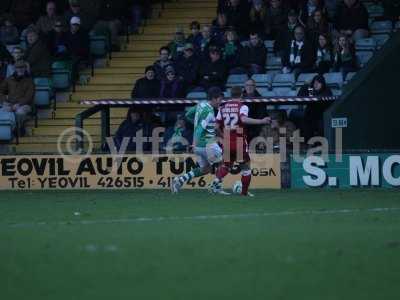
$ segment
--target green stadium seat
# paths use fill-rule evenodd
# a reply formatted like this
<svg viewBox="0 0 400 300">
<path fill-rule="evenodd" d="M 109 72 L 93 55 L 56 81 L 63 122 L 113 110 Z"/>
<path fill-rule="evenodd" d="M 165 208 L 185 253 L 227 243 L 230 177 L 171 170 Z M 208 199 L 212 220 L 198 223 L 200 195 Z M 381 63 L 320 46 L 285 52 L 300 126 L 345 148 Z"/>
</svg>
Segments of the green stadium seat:
<svg viewBox="0 0 400 300">
<path fill-rule="evenodd" d="M 355 44 L 356 51 L 375 51 L 377 47 L 377 43 L 375 39 L 373 38 L 361 38 L 363 39 L 358 39 Z"/>
<path fill-rule="evenodd" d="M 98 58 L 102 58 L 106 56 L 109 52 L 109 39 L 107 36 L 99 35 L 91 35 L 90 38 L 90 53 L 93 57 Z"/>
<path fill-rule="evenodd" d="M 375 41 L 378 49 L 382 47 L 390 38 L 390 35 L 388 34 L 379 34 L 377 35 L 373 35 L 372 37 Z"/>
<path fill-rule="evenodd" d="M 274 47 L 274 45 L 275 41 L 273 40 L 266 40 L 265 39 L 264 44 L 266 48 L 268 53 L 273 53 Z"/>
<path fill-rule="evenodd" d="M 366 51 L 362 51 L 360 52 L 356 52 L 357 60 L 360 67 L 364 67 L 373 56 L 373 52 Z"/>
<path fill-rule="evenodd" d="M 13 137 L 13 129 L 15 125 L 16 121 L 14 113 L 0 111 L 0 141 L 4 141 L 7 142 L 12 141 Z"/>
<path fill-rule="evenodd" d="M 369 17 L 374 18 L 378 18 L 383 16 L 384 14 L 384 9 L 382 5 L 377 5 L 373 3 L 367 5 L 365 5 L 369 15 Z"/>
<path fill-rule="evenodd" d="M 53 85 L 54 89 L 59 90 L 65 90 L 69 89 L 71 85 L 72 77 L 71 66 L 69 62 L 61 61 L 57 61 L 52 64 L 52 77 Z"/>
<path fill-rule="evenodd" d="M 258 93 L 263 97 L 275 97 L 275 93 L 267 88 L 257 88 Z"/>
<path fill-rule="evenodd" d="M 334 72 L 330 73 L 327 73 L 323 75 L 326 81 L 327 86 L 331 87 L 332 88 L 340 89 L 342 87 L 343 83 L 343 74 L 340 72 Z"/>
<path fill-rule="evenodd" d="M 275 96 L 280 97 L 290 97 L 297 96 L 297 92 L 291 88 L 287 87 L 274 87 L 272 92 L 273 92 Z"/>
</svg>

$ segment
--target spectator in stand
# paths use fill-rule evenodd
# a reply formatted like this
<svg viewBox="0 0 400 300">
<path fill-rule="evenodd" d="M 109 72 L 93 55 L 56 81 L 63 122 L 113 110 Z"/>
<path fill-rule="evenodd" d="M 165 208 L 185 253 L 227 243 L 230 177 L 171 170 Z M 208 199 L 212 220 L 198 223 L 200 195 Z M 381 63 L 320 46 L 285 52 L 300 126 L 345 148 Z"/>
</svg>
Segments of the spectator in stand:
<svg viewBox="0 0 400 300">
<path fill-rule="evenodd" d="M 265 73 L 265 68 L 267 55 L 267 51 L 262 40 L 259 37 L 257 33 L 251 33 L 250 38 L 249 45 L 242 48 L 240 55 L 239 62 L 239 67 L 231 71 L 232 74 L 241 74 L 245 73 L 251 76 L 254 74 L 260 74 Z"/>
<path fill-rule="evenodd" d="M 242 46 L 235 31 L 233 30 L 228 30 L 225 34 L 225 42 L 223 50 L 223 57 L 229 67 L 229 69 L 233 69 L 238 67 L 239 65 L 240 55 L 242 51 Z"/>
<path fill-rule="evenodd" d="M 24 52 L 22 48 L 18 46 L 14 48 L 12 52 L 12 58 L 8 64 L 7 66 L 6 77 L 7 78 L 8 78 L 14 75 L 16 71 L 16 66 L 15 68 L 16 63 L 22 62 L 25 63 L 26 67 L 26 73 L 30 75 L 31 74 L 30 69 L 30 67 L 28 63 L 24 61 Z"/>
<path fill-rule="evenodd" d="M 357 0 L 344 0 L 343 3 L 338 6 L 336 18 L 335 23 L 337 29 L 340 33 L 345 34 L 349 37 L 351 37 L 355 40 L 362 38 L 365 38 L 369 36 L 369 29 L 368 22 L 369 16 L 367 10 L 361 1 Z"/>
<path fill-rule="evenodd" d="M 130 20 L 131 32 L 134 33 L 138 33 L 139 29 L 142 24 L 143 19 L 147 16 L 149 9 L 151 5 L 148 0 L 131 0 L 131 9 Z"/>
<path fill-rule="evenodd" d="M 201 47 L 202 36 L 200 32 L 200 23 L 196 21 L 193 21 L 190 25 L 191 34 L 188 37 L 186 41 L 188 43 L 193 45 L 197 52 Z"/>
<path fill-rule="evenodd" d="M 126 146 L 126 152 L 138 152 L 139 154 L 143 151 L 149 151 L 149 143 L 144 143 L 142 149 L 138 149 L 136 146 L 136 142 L 131 139 L 136 136 L 139 131 L 143 131 L 142 132 L 143 137 L 147 137 L 151 136 L 152 131 L 153 127 L 151 123 L 145 121 L 142 114 L 138 112 L 136 107 L 132 107 L 128 110 L 126 119 L 122 122 L 117 131 L 114 138 L 114 142 L 116 147 L 119 152 L 122 146 Z M 128 141 L 128 143 L 124 142 L 125 137 Z"/>
<path fill-rule="evenodd" d="M 161 87 L 160 82 L 155 76 L 155 70 L 153 66 L 148 66 L 145 70 L 145 75 L 144 77 L 137 80 L 131 94 L 132 99 L 137 99 L 158 98 L 160 94 L 160 89 Z"/>
<path fill-rule="evenodd" d="M 262 137 L 268 140 L 272 138 L 273 145 L 273 151 L 280 149 L 281 141 L 282 137 L 286 139 L 286 145 L 289 149 L 292 145 L 290 138 L 292 138 L 295 131 L 296 127 L 292 122 L 287 119 L 287 114 L 285 110 L 281 110 L 270 111 L 271 123 L 263 126 L 260 133 L 260 137 Z M 259 145 L 259 150 L 263 152 L 267 151 L 271 151 L 270 149 L 266 149 L 266 145 Z"/>
<path fill-rule="evenodd" d="M 286 27 L 285 25 L 278 34 L 276 40 L 274 44 L 274 51 L 277 56 L 282 56 L 284 51 L 286 47 L 294 37 L 294 30 L 299 24 L 298 19 L 298 15 L 295 10 L 290 10 L 288 14 Z"/>
<path fill-rule="evenodd" d="M 318 40 L 318 44 L 316 48 L 315 58 L 316 56 L 315 71 L 319 74 L 321 74 L 328 73 L 333 66 L 334 58 L 334 56 L 332 46 L 330 40 L 328 36 L 324 34 L 320 34 Z"/>
<path fill-rule="evenodd" d="M 189 91 L 196 87 L 200 67 L 200 63 L 198 58 L 195 53 L 193 45 L 187 42 L 184 49 L 184 54 L 176 62 L 176 70 L 179 77 L 183 82 L 185 89 L 189 90 Z"/>
<path fill-rule="evenodd" d="M 311 104 L 307 106 L 305 111 L 304 120 L 305 125 L 303 131 L 307 141 L 310 137 L 318 136 L 323 136 L 323 114 L 325 110 L 332 104 L 326 101 Z M 301 88 L 298 93 L 298 97 L 325 97 L 332 96 L 332 92 L 326 84 L 325 78 L 321 75 L 316 75 L 311 82 L 312 83 L 307 83 L 303 86 Z"/>
<path fill-rule="evenodd" d="M 124 1 L 108 0 L 102 0 L 100 6 L 98 20 L 94 28 L 95 31 L 106 32 L 108 36 L 110 36 L 113 51 L 120 51 L 121 46 L 120 44 L 119 33 L 122 28 L 121 18 L 128 15 L 130 8 Z"/>
<path fill-rule="evenodd" d="M 329 21 L 333 21 L 335 19 L 336 11 L 338 4 L 340 0 L 324 0 L 324 4 L 327 14 Z"/>
<path fill-rule="evenodd" d="M 183 54 L 183 50 L 185 45 L 185 36 L 182 28 L 177 28 L 175 35 L 175 37 L 173 41 L 169 43 L 167 47 L 168 47 L 170 51 L 170 55 L 173 61 L 174 60 L 175 61 L 179 56 Z"/>
<path fill-rule="evenodd" d="M 159 51 L 160 57 L 160 59 L 155 62 L 153 66 L 154 66 L 156 77 L 158 80 L 162 80 L 165 76 L 165 71 L 168 66 L 173 66 L 173 63 L 171 59 L 170 61 L 170 51 L 168 47 L 161 47 Z"/>
<path fill-rule="evenodd" d="M 207 61 L 201 64 L 200 69 L 200 86 L 202 90 L 207 90 L 212 87 L 218 87 L 223 88 L 226 82 L 227 74 L 227 67 L 225 62 L 222 58 L 220 49 L 212 47 L 210 50 L 209 55 L 210 59 Z"/>
<path fill-rule="evenodd" d="M 254 32 L 258 34 L 262 39 L 266 39 L 265 32 L 265 25 L 264 23 L 267 9 L 265 3 L 261 0 L 253 0 L 252 3 L 249 16 L 250 20 L 249 28 L 250 32 Z"/>
<path fill-rule="evenodd" d="M 384 13 L 384 17 L 385 19 L 390 20 L 394 23 L 399 22 L 400 20 L 400 0 L 383 0 Z"/>
<path fill-rule="evenodd" d="M 227 19 L 225 14 L 223 13 L 219 13 L 216 18 L 213 22 L 211 32 L 212 39 L 216 44 L 220 46 L 224 44 L 224 41 L 225 33 L 227 29 Z"/>
<path fill-rule="evenodd" d="M 355 72 L 357 69 L 357 61 L 354 48 L 349 39 L 347 35 L 340 35 L 336 43 L 334 54 L 334 64 L 333 68 L 335 72 L 341 72 L 343 75 L 344 80 L 349 72 Z"/>
<path fill-rule="evenodd" d="M 178 116 L 174 126 L 168 127 L 164 134 L 164 144 L 161 146 L 163 150 L 170 152 L 172 151 L 173 153 L 178 152 L 187 152 L 189 147 L 192 143 L 192 138 L 193 134 L 191 130 L 186 126 L 186 122 L 183 118 Z"/>
<path fill-rule="evenodd" d="M 204 61 L 207 60 L 208 60 L 209 50 L 211 45 L 214 45 L 211 38 L 211 27 L 208 25 L 204 25 L 202 31 L 201 35 L 202 37 L 200 44 L 200 59 Z"/>
<path fill-rule="evenodd" d="M 72 66 L 72 75 L 74 81 L 78 78 L 81 63 L 88 60 L 89 54 L 89 38 L 88 34 L 85 30 L 81 28 L 81 21 L 79 17 L 73 17 L 70 21 L 70 27 L 66 35 L 67 45 L 71 58 Z"/>
<path fill-rule="evenodd" d="M 56 3 L 53 1 L 49 1 L 46 6 L 46 15 L 40 17 L 36 23 L 36 27 L 40 34 L 46 35 L 51 31 L 52 31 L 58 18 L 56 14 Z"/>
<path fill-rule="evenodd" d="M 303 5 L 300 10 L 300 14 L 299 18 L 303 26 L 306 27 L 313 20 L 314 14 L 315 12 L 319 10 L 323 15 L 325 12 L 323 0 L 305 0 Z"/>
<path fill-rule="evenodd" d="M 266 38 L 272 40 L 276 40 L 279 34 L 284 28 L 287 22 L 288 16 L 287 18 L 288 13 L 282 4 L 282 0 L 271 0 L 266 10 L 265 18 L 264 22 L 265 26 L 265 32 Z"/>
<path fill-rule="evenodd" d="M 304 73 L 311 72 L 314 66 L 315 62 L 314 54 L 314 50 L 311 44 L 306 40 L 305 35 L 305 31 L 303 27 L 299 25 L 295 28 L 294 33 L 294 38 L 287 46 L 282 57 L 283 73 L 294 73 L 296 78 L 297 78 L 300 73 Z"/>
<path fill-rule="evenodd" d="M 16 45 L 20 43 L 20 39 L 17 27 L 14 24 L 11 16 L 7 16 L 4 20 L 3 26 L 1 26 L 0 31 L 0 42 L 7 46 L 8 45 Z"/>
<path fill-rule="evenodd" d="M 314 46 L 318 44 L 318 39 L 321 33 L 326 35 L 329 34 L 329 25 L 322 10 L 315 10 L 313 13 L 312 17 L 308 19 L 307 31 L 308 39 L 312 42 Z"/>
<path fill-rule="evenodd" d="M 8 112 L 14 112 L 16 115 L 18 123 L 22 126 L 28 115 L 32 110 L 32 106 L 34 97 L 35 89 L 32 78 L 28 74 L 26 71 L 26 64 L 20 61 L 15 64 L 15 73 L 10 77 L 3 81 L 0 85 L 0 96 L 1 110 Z"/>
<path fill-rule="evenodd" d="M 63 20 L 59 19 L 55 21 L 54 27 L 48 34 L 48 46 L 51 53 L 51 54 L 55 60 L 66 60 L 70 58 L 70 55 L 68 47 L 68 36 L 66 31 L 65 33 L 64 27 Z"/>
<path fill-rule="evenodd" d="M 238 34 L 240 38 L 244 38 L 248 36 L 249 30 L 249 19 L 250 5 L 249 1 L 245 0 L 241 1 L 242 0 L 230 0 L 229 5 L 224 11 L 227 16 L 227 25 L 234 28 Z"/>
<path fill-rule="evenodd" d="M 84 30 L 88 32 L 91 30 L 94 24 L 93 18 L 87 13 L 82 10 L 81 8 L 80 1 L 78 0 L 69 0 L 69 8 L 65 13 L 64 18 L 65 16 L 65 22 L 66 24 L 70 24 L 70 22 L 73 17 L 77 17 L 81 20 L 81 24 L 80 27 Z"/>
<path fill-rule="evenodd" d="M 51 56 L 47 46 L 39 37 L 39 35 L 35 30 L 30 30 L 27 34 L 27 42 L 28 46 L 25 55 L 25 60 L 29 63 L 31 72 L 33 77 L 46 77 L 50 76 L 51 72 Z"/>
<path fill-rule="evenodd" d="M 175 71 L 173 67 L 169 66 L 166 70 L 166 75 L 165 77 L 161 82 L 160 98 L 181 98 L 185 97 L 185 92 L 184 88 L 183 83 L 180 79 L 176 77 Z"/>
<path fill-rule="evenodd" d="M 7 65 L 12 59 L 12 58 L 6 47 L 0 42 L 0 82 L 6 77 L 7 67 L 8 67 Z"/>
</svg>

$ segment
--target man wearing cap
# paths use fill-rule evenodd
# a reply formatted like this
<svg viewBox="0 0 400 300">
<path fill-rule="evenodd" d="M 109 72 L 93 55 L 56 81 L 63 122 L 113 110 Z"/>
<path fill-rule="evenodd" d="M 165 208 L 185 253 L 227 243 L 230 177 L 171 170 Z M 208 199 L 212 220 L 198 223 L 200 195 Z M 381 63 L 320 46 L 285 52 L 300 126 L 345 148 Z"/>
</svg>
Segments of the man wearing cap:
<svg viewBox="0 0 400 300">
<path fill-rule="evenodd" d="M 25 53 L 25 59 L 29 64 L 31 73 L 33 77 L 48 77 L 51 73 L 51 56 L 47 46 L 39 37 L 39 34 L 34 30 L 29 30 L 27 33 L 27 41 L 28 45 L 27 49 Z"/>
<path fill-rule="evenodd" d="M 20 124 L 22 125 L 27 116 L 32 110 L 31 106 L 33 103 L 35 88 L 31 77 L 27 74 L 26 63 L 22 61 L 15 62 L 15 73 L 10 77 L 3 81 L 0 85 L 0 106 L 2 111 L 9 112 L 14 112 Z"/>
<path fill-rule="evenodd" d="M 73 17 L 77 17 L 81 20 L 80 24 L 83 29 L 87 31 L 90 31 L 94 24 L 93 18 L 87 13 L 82 10 L 80 1 L 78 0 L 69 0 L 69 10 L 67 10 L 64 16 L 65 18 L 66 24 L 70 24 L 70 22 Z M 99 1 L 94 1 L 95 4 Z M 93 10 L 96 10 L 96 7 L 94 7 Z"/>
<path fill-rule="evenodd" d="M 145 75 L 144 77 L 137 80 L 131 94 L 132 99 L 158 98 L 160 94 L 160 82 L 155 76 L 155 70 L 153 66 L 148 66 L 145 70 Z"/>
<path fill-rule="evenodd" d="M 222 150 L 217 141 L 215 126 L 216 126 L 216 120 L 214 110 L 219 107 L 223 98 L 223 94 L 221 88 L 213 87 L 208 92 L 208 101 L 202 101 L 187 112 L 185 116 L 187 120 L 194 124 L 194 134 L 193 138 L 194 154 L 196 155 L 199 166 L 193 170 L 179 177 L 174 178 L 171 187 L 171 191 L 176 194 L 183 186 L 187 182 L 194 178 L 206 175 L 211 171 L 213 164 L 222 162 Z"/>
<path fill-rule="evenodd" d="M 195 87 L 197 83 L 198 74 L 200 66 L 199 59 L 194 53 L 194 47 L 192 43 L 187 43 L 184 48 L 183 56 L 177 59 L 176 64 L 176 70 L 179 77 L 184 81 L 185 87 L 189 90 Z"/>
<path fill-rule="evenodd" d="M 72 60 L 73 74 L 73 78 L 76 79 L 78 75 L 79 68 L 79 64 L 83 61 L 87 59 L 89 54 L 89 37 L 87 32 L 83 29 L 81 29 L 81 19 L 78 17 L 72 17 L 70 21 L 70 28 L 66 36 L 67 46 Z"/>
</svg>

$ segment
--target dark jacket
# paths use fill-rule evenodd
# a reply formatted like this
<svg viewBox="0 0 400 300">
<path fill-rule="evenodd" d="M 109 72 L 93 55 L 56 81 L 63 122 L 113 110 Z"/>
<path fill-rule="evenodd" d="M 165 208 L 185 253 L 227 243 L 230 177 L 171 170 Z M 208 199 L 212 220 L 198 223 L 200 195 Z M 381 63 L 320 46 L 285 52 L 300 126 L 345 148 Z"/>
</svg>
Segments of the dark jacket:
<svg viewBox="0 0 400 300">
<path fill-rule="evenodd" d="M 152 98 L 158 98 L 160 94 L 160 81 L 157 79 L 149 80 L 145 77 L 144 77 L 137 80 L 131 94 L 132 99 L 137 98 L 141 99 Z"/>
<path fill-rule="evenodd" d="M 183 82 L 177 78 L 175 78 L 175 79 L 171 81 L 166 79 L 164 79 L 161 83 L 160 97 L 163 98 L 182 98 L 185 96 L 185 92 L 183 84 Z"/>
<path fill-rule="evenodd" d="M 299 17 L 304 26 L 307 26 L 308 22 L 312 17 L 312 15 L 309 15 L 309 12 L 308 1 L 305 1 L 304 5 L 301 8 L 299 13 L 300 15 L 300 17 Z M 323 1 L 320 1 L 320 4 L 316 6 L 314 11 L 317 10 L 319 10 L 323 12 L 324 13 L 325 11 Z"/>
<path fill-rule="evenodd" d="M 389 20 L 394 21 L 398 21 L 400 16 L 400 0 L 383 0 L 384 13 L 384 17 Z"/>
<path fill-rule="evenodd" d="M 287 22 L 287 10 L 282 7 L 278 9 L 273 9 L 269 6 L 266 12 L 264 23 L 266 36 L 269 36 L 269 39 L 275 40 L 280 32 L 283 30 Z"/>
<path fill-rule="evenodd" d="M 249 18 L 250 6 L 248 1 L 241 1 L 239 5 L 237 7 L 233 7 L 231 6 L 226 9 L 227 21 L 227 25 L 235 28 L 235 29 L 239 36 L 243 37 L 248 35 L 249 33 Z"/>
<path fill-rule="evenodd" d="M 32 105 L 34 97 L 35 92 L 35 88 L 31 77 L 27 76 L 22 78 L 18 78 L 14 75 L 3 81 L 0 85 L 0 103 L 6 101 L 11 104 Z"/>
<path fill-rule="evenodd" d="M 124 138 L 130 138 L 136 137 L 137 131 L 143 130 L 143 137 L 147 137 L 151 136 L 153 126 L 151 124 L 147 123 L 142 120 L 137 121 L 139 122 L 134 123 L 130 120 L 130 116 L 122 122 L 117 131 L 115 135 L 114 141 L 118 151 L 122 145 Z M 132 152 L 136 152 L 136 143 L 131 139 L 130 139 L 126 151 Z M 151 151 L 151 143 L 143 143 L 143 151 Z"/>
<path fill-rule="evenodd" d="M 315 59 L 314 54 L 314 50 L 311 44 L 306 40 L 305 39 L 303 47 L 299 50 L 296 44 L 296 42 L 293 49 L 295 57 L 297 55 L 297 51 L 300 51 L 300 59 L 301 57 L 300 63 L 291 63 L 290 61 L 290 57 L 292 49 L 291 44 L 292 46 L 292 41 L 288 44 L 284 51 L 284 54 L 282 58 L 282 64 L 284 67 L 305 69 L 312 68 L 314 65 Z"/>
<path fill-rule="evenodd" d="M 57 32 L 53 30 L 47 35 L 48 47 L 52 56 L 56 59 L 61 59 L 61 60 L 69 58 L 70 54 L 70 50 L 69 50 L 67 33 L 65 32 L 57 33 Z"/>
<path fill-rule="evenodd" d="M 232 44 L 228 43 L 228 42 L 224 44 L 224 58 L 229 68 L 230 69 L 234 68 L 238 66 L 239 66 L 240 60 L 240 56 L 243 50 L 243 47 L 239 41 L 237 41 Z"/>
<path fill-rule="evenodd" d="M 320 74 L 326 73 L 333 67 L 334 59 L 334 55 L 333 51 L 330 47 L 326 47 L 323 49 L 319 48 L 321 47 L 316 47 L 315 50 L 315 67 L 316 67 L 315 71 Z"/>
<path fill-rule="evenodd" d="M 255 46 L 249 46 L 243 47 L 240 54 L 240 58 L 239 62 L 240 66 L 245 67 L 246 67 L 253 64 L 257 65 L 263 68 L 265 68 L 267 53 L 267 51 L 262 41 L 260 41 L 258 45 L 254 47 Z"/>
<path fill-rule="evenodd" d="M 51 56 L 46 44 L 39 39 L 35 44 L 29 45 L 27 50 L 25 54 L 25 60 L 29 63 L 31 72 L 34 77 L 46 77 L 50 75 L 51 71 Z"/>
<path fill-rule="evenodd" d="M 195 85 L 197 82 L 200 66 L 200 60 L 196 55 L 192 55 L 192 56 L 187 58 L 183 56 L 180 57 L 176 62 L 176 71 L 178 76 L 182 77 L 182 78 L 184 82 L 187 87 Z"/>
<path fill-rule="evenodd" d="M 294 28 L 298 25 L 291 27 L 287 24 L 286 25 L 282 27 L 280 31 L 277 34 L 276 40 L 274 44 L 274 51 L 276 54 L 280 54 L 285 48 L 290 41 L 293 40 L 294 36 Z"/>
<path fill-rule="evenodd" d="M 88 57 L 89 53 L 89 37 L 87 32 L 83 29 L 80 29 L 74 34 L 70 31 L 67 32 L 66 37 L 68 48 L 72 56 L 76 58 L 85 59 Z"/>
<path fill-rule="evenodd" d="M 153 68 L 154 67 L 157 79 L 162 80 L 164 77 L 165 79 L 165 72 L 167 67 L 170 66 L 174 66 L 172 60 L 169 60 L 163 64 L 161 61 L 162 60 L 158 60 L 153 64 Z"/>
<path fill-rule="evenodd" d="M 368 21 L 369 16 L 368 12 L 365 7 L 361 2 L 357 0 L 353 6 L 349 7 L 344 3 L 339 4 L 336 13 L 336 20 L 335 24 L 336 24 L 338 30 L 350 30 L 354 31 L 357 29 L 364 29 L 369 30 Z"/>
<path fill-rule="evenodd" d="M 200 68 L 200 84 L 203 88 L 207 89 L 213 86 L 217 86 L 221 88 L 225 85 L 227 76 L 227 67 L 225 62 L 222 58 L 214 62 L 208 61 L 202 64 Z"/>
</svg>

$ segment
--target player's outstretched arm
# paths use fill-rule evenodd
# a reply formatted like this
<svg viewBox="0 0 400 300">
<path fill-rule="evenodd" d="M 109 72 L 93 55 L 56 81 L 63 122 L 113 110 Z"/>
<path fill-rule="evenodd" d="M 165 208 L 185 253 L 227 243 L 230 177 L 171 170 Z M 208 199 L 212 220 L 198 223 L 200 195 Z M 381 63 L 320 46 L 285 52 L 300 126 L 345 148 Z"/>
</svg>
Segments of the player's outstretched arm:
<svg viewBox="0 0 400 300">
<path fill-rule="evenodd" d="M 270 117 L 266 117 L 262 119 L 258 119 L 250 118 L 246 116 L 241 116 L 241 121 L 243 124 L 250 125 L 263 125 L 271 123 L 271 119 Z"/>
<path fill-rule="evenodd" d="M 187 112 L 186 111 L 185 118 L 186 120 L 193 124 L 194 122 L 196 110 L 196 106 L 191 107 Z"/>
</svg>

